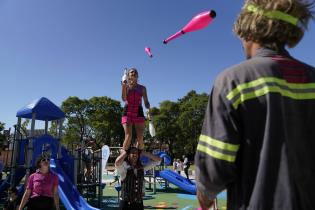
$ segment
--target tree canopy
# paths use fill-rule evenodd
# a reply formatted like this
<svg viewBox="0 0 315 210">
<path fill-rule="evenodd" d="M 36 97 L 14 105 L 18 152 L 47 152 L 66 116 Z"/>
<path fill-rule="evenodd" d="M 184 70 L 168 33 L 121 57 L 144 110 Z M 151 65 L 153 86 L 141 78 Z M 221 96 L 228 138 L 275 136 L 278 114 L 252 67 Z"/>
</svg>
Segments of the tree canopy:
<svg viewBox="0 0 315 210">
<path fill-rule="evenodd" d="M 146 149 L 159 149 L 166 146 L 169 150 L 170 155 L 175 158 L 180 158 L 183 154 L 193 156 L 195 152 L 202 126 L 205 111 L 208 99 L 208 95 L 204 93 L 199 94 L 193 90 L 188 92 L 185 96 L 175 101 L 166 100 L 161 102 L 158 107 L 151 108 L 151 112 L 153 116 L 153 121 L 156 131 L 156 137 L 151 137 L 148 131 L 148 124 L 146 127 L 144 135 L 145 145 Z M 78 145 L 82 145 L 88 141 L 93 140 L 94 146 L 98 149 L 105 144 L 111 146 L 121 146 L 124 139 L 124 132 L 121 123 L 121 119 L 123 108 L 119 101 L 110 98 L 105 96 L 101 97 L 93 97 L 89 99 L 81 99 L 75 96 L 71 96 L 62 102 L 61 108 L 65 114 L 65 119 L 62 129 L 62 143 L 71 149 Z M 52 121 L 52 125 L 49 131 L 52 135 L 57 135 L 57 123 Z M 4 124 L 0 122 L 0 145 L 5 138 L 3 134 Z M 26 130 L 29 120 L 22 123 L 22 131 Z"/>
<path fill-rule="evenodd" d="M 188 91 L 187 95 L 175 102 L 168 101 L 164 101 L 160 103 L 160 108 L 155 111 L 154 117 L 157 133 L 156 137 L 159 141 L 159 142 L 168 144 L 169 148 L 169 152 L 172 157 L 182 157 L 183 154 L 193 156 L 195 152 L 197 145 L 203 122 L 204 114 L 208 99 L 208 95 L 204 93 L 198 94 L 193 90 L 189 92 Z"/>
<path fill-rule="evenodd" d="M 94 97 L 88 100 L 75 97 L 70 97 L 62 103 L 61 109 L 64 111 L 66 117 L 66 121 L 64 124 L 64 131 L 63 142 L 68 145 L 79 144 L 86 140 L 95 140 L 96 145 L 99 149 L 103 144 L 114 146 L 113 145 L 119 146 L 124 138 L 123 130 L 120 124 L 120 120 L 122 109 L 120 102 L 109 98 L 110 97 Z"/>
</svg>

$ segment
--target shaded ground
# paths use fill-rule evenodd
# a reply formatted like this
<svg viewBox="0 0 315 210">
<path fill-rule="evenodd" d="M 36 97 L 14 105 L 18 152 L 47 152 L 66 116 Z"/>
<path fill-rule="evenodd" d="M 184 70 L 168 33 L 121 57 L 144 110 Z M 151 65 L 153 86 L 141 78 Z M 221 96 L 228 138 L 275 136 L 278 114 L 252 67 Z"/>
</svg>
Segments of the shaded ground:
<svg viewBox="0 0 315 210">
<path fill-rule="evenodd" d="M 194 210 L 199 207 L 197 199 L 195 195 L 188 194 L 183 191 L 175 186 L 170 184 L 170 188 L 164 189 L 160 188 L 156 190 L 156 194 L 153 194 L 152 190 L 146 189 L 146 195 L 144 198 L 144 203 L 145 209 L 175 209 Z M 102 209 L 118 209 L 117 197 L 117 193 L 113 186 L 106 186 L 104 193 L 104 197 L 102 203 Z M 218 199 L 219 207 L 220 210 L 226 209 L 226 200 L 224 194 L 221 199 Z"/>
<path fill-rule="evenodd" d="M 147 182 L 146 186 L 146 190 L 144 199 L 144 203 L 145 209 L 167 209 L 190 210 L 194 210 L 199 207 L 197 199 L 195 195 L 188 194 L 177 187 L 171 184 L 165 189 L 161 187 L 165 185 L 156 184 L 156 194 L 154 194 L 152 189 L 149 189 L 149 185 Z M 109 210 L 118 210 L 118 194 L 114 187 L 114 183 L 111 187 L 108 183 L 103 191 L 103 195 L 101 199 L 100 205 L 101 205 L 100 209 Z M 226 210 L 226 195 L 221 193 L 218 197 L 219 210 Z M 91 196 L 91 190 L 88 194 L 84 193 L 86 195 L 90 194 L 88 201 L 92 205 L 98 208 L 98 201 L 92 194 Z M 3 209 L 3 200 L 0 203 L 0 209 Z M 64 209 L 61 205 L 61 209 Z"/>
</svg>

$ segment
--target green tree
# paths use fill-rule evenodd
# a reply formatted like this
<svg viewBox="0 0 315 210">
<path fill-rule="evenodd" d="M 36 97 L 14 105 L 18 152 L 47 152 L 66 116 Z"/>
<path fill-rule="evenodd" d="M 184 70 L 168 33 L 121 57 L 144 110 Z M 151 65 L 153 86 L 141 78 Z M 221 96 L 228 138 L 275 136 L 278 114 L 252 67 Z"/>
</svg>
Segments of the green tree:
<svg viewBox="0 0 315 210">
<path fill-rule="evenodd" d="M 177 103 L 176 102 L 168 101 L 164 101 L 160 103 L 160 108 L 154 119 L 155 119 L 156 133 L 156 138 L 159 142 L 157 143 L 163 144 L 167 144 L 169 147 L 169 152 L 171 156 L 174 156 L 174 153 L 178 153 L 178 145 L 180 134 L 180 129 L 177 123 L 177 120 L 179 116 L 179 107 Z"/>
<path fill-rule="evenodd" d="M 57 139 L 59 136 L 59 131 L 60 127 L 59 126 L 59 120 L 60 120 L 61 120 L 63 119 L 55 120 L 51 121 L 51 124 L 49 128 L 48 133 L 52 136 L 56 137 Z M 67 129 L 66 125 L 67 124 L 63 121 L 61 127 L 61 138 L 64 138 L 65 130 Z M 79 134 L 75 139 L 77 140 L 80 139 Z M 69 142 L 71 142 L 70 140 Z"/>
<path fill-rule="evenodd" d="M 64 111 L 66 119 L 65 132 L 65 134 L 63 138 L 63 141 L 67 144 L 73 145 L 75 143 L 82 143 L 85 137 L 89 136 L 89 134 L 91 130 L 88 124 L 88 115 L 90 106 L 89 105 L 89 101 L 84 99 L 81 99 L 77 97 L 68 97 L 62 104 L 61 109 Z"/>
<path fill-rule="evenodd" d="M 193 89 L 185 96 L 179 100 L 179 106 L 180 114 L 177 122 L 180 128 L 182 137 L 185 143 L 184 150 L 186 154 L 193 154 L 195 153 L 202 126 L 206 107 L 208 99 L 208 95 L 206 93 L 198 94 Z"/>
<path fill-rule="evenodd" d="M 178 158 L 185 154 L 194 155 L 200 134 L 203 122 L 206 107 L 208 99 L 208 95 L 204 93 L 198 94 L 193 90 L 189 92 L 188 91 L 187 95 L 175 102 L 167 100 L 160 103 L 160 109 L 157 108 L 152 112 L 154 117 L 154 123 L 156 127 L 156 137 L 150 143 L 153 145 L 160 144 L 167 144 L 169 147 L 169 152 L 172 157 L 176 157 Z"/>
<path fill-rule="evenodd" d="M 121 118 L 122 108 L 119 101 L 114 100 L 108 97 L 94 97 L 89 100 L 90 107 L 88 114 L 89 124 L 92 130 L 91 134 L 96 140 L 98 147 L 101 147 L 102 144 L 113 146 L 120 146 L 124 138 L 124 132 L 120 122 L 121 122 Z"/>
<path fill-rule="evenodd" d="M 29 127 L 30 119 L 22 119 L 20 128 L 19 133 L 20 134 L 22 139 L 28 137 L 30 135 L 29 132 L 28 125 Z M 15 129 L 17 129 L 17 125 L 14 125 Z"/>
<path fill-rule="evenodd" d="M 122 142 L 124 138 L 124 134 L 123 129 L 120 123 L 121 117 L 122 108 L 119 101 L 114 100 L 108 97 L 92 97 L 90 100 L 80 99 L 77 97 L 70 97 L 62 103 L 61 109 L 65 112 L 66 120 L 64 124 L 64 130 L 63 141 L 69 146 L 73 146 L 75 144 L 81 143 L 83 140 L 92 138 L 96 140 L 97 148 L 99 148 L 104 144 L 112 146 L 119 146 Z M 56 132 L 56 126 L 54 123 L 50 132 Z"/>
<path fill-rule="evenodd" d="M 160 107 L 151 109 L 153 120 L 156 130 L 156 137 L 151 137 L 148 131 L 148 124 L 145 130 L 145 147 L 151 149 L 156 148 L 164 144 L 168 144 L 170 154 L 174 157 L 180 157 L 184 154 L 194 155 L 201 130 L 206 107 L 208 99 L 208 95 L 204 93 L 199 94 L 192 90 L 187 95 L 175 102 L 167 100 L 160 103 Z M 112 146 L 120 146 L 124 138 L 124 133 L 120 122 L 121 118 L 122 108 L 119 101 L 114 100 L 105 96 L 103 97 L 94 97 L 88 100 L 80 99 L 77 97 L 70 97 L 62 103 L 62 110 L 65 112 L 66 118 L 64 129 L 63 141 L 71 145 L 81 142 L 86 138 L 92 138 L 96 139 L 97 146 L 100 147 L 104 144 Z"/>
<path fill-rule="evenodd" d="M 50 126 L 48 131 L 50 135 L 55 136 L 55 137 L 58 136 L 58 122 L 56 121 L 51 121 L 51 126 Z M 63 127 L 63 131 L 65 128 L 66 127 Z"/>
</svg>

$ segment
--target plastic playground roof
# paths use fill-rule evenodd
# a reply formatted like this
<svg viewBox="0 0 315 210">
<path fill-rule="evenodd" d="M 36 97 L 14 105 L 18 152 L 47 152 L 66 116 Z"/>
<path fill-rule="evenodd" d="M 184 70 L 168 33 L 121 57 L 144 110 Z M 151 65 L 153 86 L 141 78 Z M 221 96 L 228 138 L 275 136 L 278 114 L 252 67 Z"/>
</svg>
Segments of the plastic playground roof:
<svg viewBox="0 0 315 210">
<path fill-rule="evenodd" d="M 48 99 L 44 97 L 37 99 L 32 102 L 19 110 L 18 111 L 16 115 L 16 117 L 26 118 L 28 119 L 32 119 L 32 114 L 36 112 L 36 115 L 35 119 L 38 120 L 48 120 L 48 121 L 61 119 L 65 117 L 65 115 L 63 111 L 57 106 Z"/>
</svg>

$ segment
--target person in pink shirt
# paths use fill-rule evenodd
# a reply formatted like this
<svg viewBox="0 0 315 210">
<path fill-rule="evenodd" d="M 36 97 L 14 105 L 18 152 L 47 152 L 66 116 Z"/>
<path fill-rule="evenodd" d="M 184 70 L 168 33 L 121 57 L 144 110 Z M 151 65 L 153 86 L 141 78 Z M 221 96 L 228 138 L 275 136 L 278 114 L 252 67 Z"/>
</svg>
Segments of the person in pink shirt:
<svg viewBox="0 0 315 210">
<path fill-rule="evenodd" d="M 27 182 L 27 186 L 20 205 L 18 210 L 22 210 L 27 203 L 27 209 L 30 210 L 55 210 L 53 209 L 59 210 L 58 182 L 58 176 L 49 170 L 50 160 L 46 155 L 42 155 L 37 158 L 36 164 L 37 168 L 35 173 L 31 174 Z"/>
<path fill-rule="evenodd" d="M 123 149 L 126 151 L 128 150 L 131 143 L 132 133 L 132 126 L 134 125 L 136 130 L 137 138 L 137 149 L 143 150 L 144 147 L 143 136 L 145 125 L 145 119 L 143 111 L 142 102 L 142 97 L 145 106 L 148 111 L 148 116 L 149 114 L 150 104 L 148 100 L 146 87 L 142 85 L 138 84 L 138 72 L 136 68 L 130 68 L 127 73 L 128 76 L 126 80 L 122 82 L 122 99 L 125 104 L 124 111 L 121 122 L 123 126 L 125 133 L 125 137 L 123 145 Z"/>
</svg>

